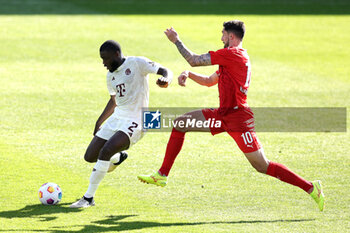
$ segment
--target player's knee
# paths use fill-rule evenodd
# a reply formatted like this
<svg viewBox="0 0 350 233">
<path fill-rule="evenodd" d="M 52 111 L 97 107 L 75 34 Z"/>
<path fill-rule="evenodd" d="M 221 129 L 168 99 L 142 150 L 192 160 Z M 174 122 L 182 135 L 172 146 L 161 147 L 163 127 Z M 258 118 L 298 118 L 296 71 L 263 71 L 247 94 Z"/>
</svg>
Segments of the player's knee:
<svg viewBox="0 0 350 233">
<path fill-rule="evenodd" d="M 101 160 L 105 160 L 107 161 L 115 154 L 115 150 L 109 146 L 104 146 L 100 151 L 98 158 Z"/>
<path fill-rule="evenodd" d="M 97 161 L 96 157 L 94 157 L 87 153 L 85 153 L 84 158 L 85 161 L 91 163 L 96 162 Z"/>
<path fill-rule="evenodd" d="M 264 174 L 266 174 L 266 170 L 267 171 L 264 167 L 257 167 L 259 168 L 255 168 L 257 172 Z"/>
<path fill-rule="evenodd" d="M 266 174 L 267 170 L 267 165 L 263 164 L 253 163 L 251 164 L 257 172 L 261 173 Z"/>
</svg>

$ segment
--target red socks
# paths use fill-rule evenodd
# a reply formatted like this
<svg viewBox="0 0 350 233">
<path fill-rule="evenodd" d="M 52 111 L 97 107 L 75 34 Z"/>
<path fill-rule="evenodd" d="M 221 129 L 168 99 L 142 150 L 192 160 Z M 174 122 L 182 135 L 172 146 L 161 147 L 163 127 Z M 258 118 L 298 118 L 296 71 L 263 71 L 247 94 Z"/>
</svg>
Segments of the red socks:
<svg viewBox="0 0 350 233">
<path fill-rule="evenodd" d="M 170 170 L 177 156 L 181 150 L 184 140 L 185 133 L 179 131 L 174 128 L 173 127 L 172 133 L 168 142 L 165 155 L 162 165 L 158 172 L 162 175 L 168 176 Z"/>
<path fill-rule="evenodd" d="M 277 163 L 270 161 L 266 174 L 275 177 L 280 180 L 293 185 L 301 188 L 302 189 L 306 192 L 307 192 L 313 187 L 312 183 L 304 179 L 298 175 L 294 173 L 285 166 L 282 164 Z"/>
</svg>

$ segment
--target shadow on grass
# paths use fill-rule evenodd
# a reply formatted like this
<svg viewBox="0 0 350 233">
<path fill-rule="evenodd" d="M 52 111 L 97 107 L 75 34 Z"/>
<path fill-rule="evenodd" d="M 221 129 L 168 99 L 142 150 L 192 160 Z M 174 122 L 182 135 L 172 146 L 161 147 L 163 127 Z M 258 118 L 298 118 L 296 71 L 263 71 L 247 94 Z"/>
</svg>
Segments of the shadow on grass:
<svg viewBox="0 0 350 233">
<path fill-rule="evenodd" d="M 220 224 L 253 224 L 276 223 L 284 222 L 287 223 L 294 223 L 310 221 L 314 221 L 316 219 L 295 219 L 285 220 L 281 219 L 275 220 L 253 220 L 249 221 L 245 220 L 237 221 L 223 221 L 201 222 L 196 222 L 192 223 L 188 222 L 182 222 L 166 223 L 146 221 L 120 221 L 127 218 L 137 216 L 135 215 L 121 215 L 117 216 L 107 216 L 107 219 L 91 222 L 93 224 L 87 225 L 78 225 L 64 226 L 70 228 L 83 227 L 79 230 L 63 230 L 59 229 L 65 227 L 53 227 L 46 231 L 53 233 L 60 233 L 73 232 L 77 233 L 96 232 L 113 232 L 133 230 L 139 230 L 148 228 L 161 227 L 186 226 L 211 225 Z M 34 230 L 24 230 L 27 231 L 36 232 L 40 232 L 44 230 Z M 3 230 L 7 232 L 16 231 L 20 231 L 19 229 L 13 230 Z"/>
<path fill-rule="evenodd" d="M 0 14 L 95 14 L 106 14 L 115 15 L 138 14 L 155 14 L 159 15 L 168 14 L 185 14 L 189 15 L 198 14 L 221 15 L 221 14 L 230 15 L 240 14 L 267 15 L 285 14 L 294 15 L 309 14 L 313 15 L 350 14 L 350 2 L 346 0 L 296 0 L 292 1 L 288 0 L 271 0 L 267 1 L 255 0 L 237 0 L 233 1 L 225 0 L 206 1 L 200 0 L 144 0 L 140 1 L 134 0 L 98 0 L 24 0 L 0 0 Z"/>
<path fill-rule="evenodd" d="M 79 212 L 83 210 L 81 209 L 77 209 L 69 208 L 68 206 L 64 206 L 72 203 L 60 203 L 60 204 L 52 206 L 47 206 L 40 204 L 32 205 L 28 205 L 20 209 L 16 210 L 4 211 L 0 212 L 0 219 L 3 218 L 33 218 L 37 217 L 38 218 L 42 221 L 49 221 L 57 219 L 57 216 L 48 216 L 46 215 L 55 214 L 66 213 L 75 212 Z"/>
</svg>

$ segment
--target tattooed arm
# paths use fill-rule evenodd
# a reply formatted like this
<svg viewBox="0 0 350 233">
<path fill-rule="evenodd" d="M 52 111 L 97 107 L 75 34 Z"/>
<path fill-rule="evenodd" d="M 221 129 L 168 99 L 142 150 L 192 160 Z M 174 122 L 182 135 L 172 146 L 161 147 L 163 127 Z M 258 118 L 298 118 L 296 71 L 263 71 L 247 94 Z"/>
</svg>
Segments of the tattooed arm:
<svg viewBox="0 0 350 233">
<path fill-rule="evenodd" d="M 175 43 L 179 52 L 192 67 L 197 66 L 206 66 L 211 65 L 211 57 L 209 53 L 204 54 L 200 55 L 195 54 L 191 51 L 179 40 L 178 39 Z"/>
<path fill-rule="evenodd" d="M 177 47 L 179 52 L 192 67 L 197 66 L 205 66 L 212 65 L 211 62 L 211 58 L 209 53 L 204 54 L 200 55 L 195 54 L 191 51 L 183 44 L 179 38 L 177 33 L 174 28 L 171 27 L 170 29 L 166 29 L 165 33 L 169 40 L 174 43 Z"/>
</svg>

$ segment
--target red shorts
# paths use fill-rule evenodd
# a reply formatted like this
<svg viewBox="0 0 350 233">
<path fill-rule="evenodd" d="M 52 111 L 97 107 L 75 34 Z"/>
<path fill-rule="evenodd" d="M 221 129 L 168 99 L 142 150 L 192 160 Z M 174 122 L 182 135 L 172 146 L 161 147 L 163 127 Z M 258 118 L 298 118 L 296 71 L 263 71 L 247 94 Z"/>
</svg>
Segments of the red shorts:
<svg viewBox="0 0 350 233">
<path fill-rule="evenodd" d="M 236 109 L 229 113 L 223 116 L 218 113 L 218 109 L 202 109 L 202 112 L 206 120 L 213 119 L 221 121 L 221 125 L 219 128 L 216 124 L 214 127 L 210 127 L 212 135 L 218 134 L 223 132 L 227 132 L 236 142 L 239 147 L 243 153 L 248 153 L 256 151 L 262 147 L 259 141 L 255 132 L 254 125 L 254 117 L 253 113 L 250 108 L 242 108 Z"/>
</svg>

